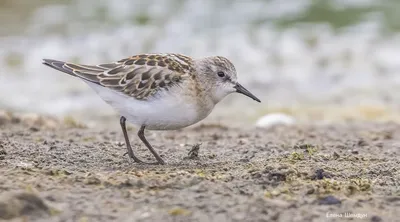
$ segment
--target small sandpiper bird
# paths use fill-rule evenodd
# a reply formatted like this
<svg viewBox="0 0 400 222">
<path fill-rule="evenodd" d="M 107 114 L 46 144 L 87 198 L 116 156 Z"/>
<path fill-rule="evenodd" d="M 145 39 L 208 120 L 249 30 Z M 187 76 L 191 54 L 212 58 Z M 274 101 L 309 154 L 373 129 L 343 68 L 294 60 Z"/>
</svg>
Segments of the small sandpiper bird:
<svg viewBox="0 0 400 222">
<path fill-rule="evenodd" d="M 118 111 L 120 115 L 120 123 L 124 136 L 129 157 L 138 163 L 148 163 L 139 159 L 132 150 L 125 125 L 126 120 L 139 127 L 138 136 L 154 156 L 158 162 L 147 164 L 165 164 L 162 159 L 145 138 L 143 130 L 173 130 L 183 128 L 195 124 L 209 115 L 217 103 L 230 93 L 237 92 L 245 95 L 259 102 L 260 100 L 237 82 L 237 74 L 234 66 L 226 57 L 216 56 L 194 59 L 184 55 L 170 53 L 172 54 L 142 54 L 123 59 L 116 62 L 96 65 L 84 65 L 64 62 L 45 58 L 43 64 L 76 77 L 80 78 L 88 84 L 106 102 Z"/>
</svg>

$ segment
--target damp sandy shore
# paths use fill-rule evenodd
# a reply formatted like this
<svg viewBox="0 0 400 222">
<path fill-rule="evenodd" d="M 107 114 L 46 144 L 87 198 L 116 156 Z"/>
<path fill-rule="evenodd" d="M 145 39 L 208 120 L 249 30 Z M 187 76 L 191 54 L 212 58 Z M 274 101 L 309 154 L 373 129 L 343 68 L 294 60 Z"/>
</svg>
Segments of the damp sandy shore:
<svg viewBox="0 0 400 222">
<path fill-rule="evenodd" d="M 392 123 L 357 123 L 322 125 L 300 125 L 267 129 L 247 128 L 243 129 L 217 124 L 204 124 L 178 131 L 146 133 L 148 139 L 167 163 L 163 166 L 136 165 L 126 157 L 122 133 L 117 129 L 95 129 L 82 127 L 76 124 L 47 127 L 28 125 L 21 120 L 13 119 L 0 123 L 0 220 L 24 221 L 341 221 L 349 219 L 364 221 L 394 221 L 400 217 L 400 176 L 399 167 L 400 125 Z M 144 159 L 153 160 L 151 154 L 139 143 L 134 129 L 129 129 L 131 140 L 136 152 Z M 198 156 L 187 154 L 194 145 L 201 142 Z"/>
</svg>

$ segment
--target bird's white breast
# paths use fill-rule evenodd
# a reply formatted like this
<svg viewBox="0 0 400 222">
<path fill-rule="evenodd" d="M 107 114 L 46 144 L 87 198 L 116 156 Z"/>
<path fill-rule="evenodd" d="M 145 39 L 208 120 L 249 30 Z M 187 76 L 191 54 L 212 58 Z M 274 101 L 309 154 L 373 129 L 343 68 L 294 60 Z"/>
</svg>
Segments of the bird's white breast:
<svg viewBox="0 0 400 222">
<path fill-rule="evenodd" d="M 210 105 L 207 107 L 202 106 L 199 110 L 199 105 L 195 99 L 189 100 L 175 91 L 166 91 L 156 97 L 145 100 L 138 100 L 116 91 L 111 90 L 93 83 L 85 81 L 90 86 L 97 92 L 100 97 L 114 108 L 130 122 L 138 126 L 145 125 L 146 129 L 155 130 L 170 130 L 182 128 L 193 124 L 205 118 L 211 111 L 214 105 Z"/>
</svg>

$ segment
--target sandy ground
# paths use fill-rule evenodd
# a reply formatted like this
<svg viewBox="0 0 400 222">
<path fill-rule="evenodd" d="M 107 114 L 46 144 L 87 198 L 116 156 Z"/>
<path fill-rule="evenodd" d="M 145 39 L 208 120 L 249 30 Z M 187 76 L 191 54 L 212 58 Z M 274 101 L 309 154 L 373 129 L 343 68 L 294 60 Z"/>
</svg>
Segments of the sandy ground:
<svg viewBox="0 0 400 222">
<path fill-rule="evenodd" d="M 147 132 L 146 136 L 167 163 L 163 166 L 139 165 L 129 160 L 124 154 L 126 150 L 121 131 L 117 129 L 88 129 L 75 124 L 46 127 L 39 121 L 29 122 L 14 117 L 0 122 L 0 220 L 23 221 L 317 221 L 398 221 L 400 217 L 400 176 L 399 167 L 400 125 L 393 123 L 356 123 L 325 125 L 301 125 L 263 129 L 249 128 L 243 129 L 217 124 L 204 124 L 178 131 L 162 132 Z M 135 150 L 143 159 L 153 160 L 152 156 L 138 140 L 135 129 L 128 130 Z M 201 143 L 197 155 L 189 152 L 196 143 Z"/>
</svg>

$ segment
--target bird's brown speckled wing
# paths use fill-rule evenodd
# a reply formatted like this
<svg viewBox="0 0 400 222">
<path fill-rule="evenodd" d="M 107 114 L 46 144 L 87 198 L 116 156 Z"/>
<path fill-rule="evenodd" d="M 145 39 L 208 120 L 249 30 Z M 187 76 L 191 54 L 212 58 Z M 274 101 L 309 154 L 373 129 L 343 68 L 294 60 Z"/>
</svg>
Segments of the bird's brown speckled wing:
<svg viewBox="0 0 400 222">
<path fill-rule="evenodd" d="M 193 67 L 193 62 L 191 58 L 180 54 L 142 54 L 120 60 L 114 63 L 100 64 L 95 66 L 70 63 L 48 59 L 44 59 L 44 64 L 63 72 L 112 89 L 123 93 L 136 99 L 145 100 L 153 95 L 161 89 L 167 90 L 175 84 L 179 84 L 194 72 Z"/>
</svg>

